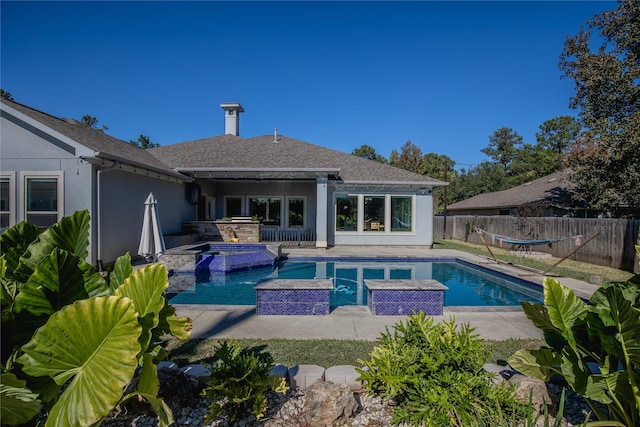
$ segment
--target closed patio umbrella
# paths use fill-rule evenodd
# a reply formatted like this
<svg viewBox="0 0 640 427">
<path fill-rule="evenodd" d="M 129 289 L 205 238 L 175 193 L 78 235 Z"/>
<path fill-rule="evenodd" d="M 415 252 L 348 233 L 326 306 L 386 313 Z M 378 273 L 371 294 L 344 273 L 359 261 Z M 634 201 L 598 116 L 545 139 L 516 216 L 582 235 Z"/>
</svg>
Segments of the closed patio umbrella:
<svg viewBox="0 0 640 427">
<path fill-rule="evenodd" d="M 161 254 L 166 250 L 161 227 L 157 210 L 157 202 L 153 194 L 154 193 L 150 193 L 145 202 L 145 206 L 143 224 L 138 254 L 144 256 L 147 261 L 152 262 L 156 262 Z"/>
</svg>

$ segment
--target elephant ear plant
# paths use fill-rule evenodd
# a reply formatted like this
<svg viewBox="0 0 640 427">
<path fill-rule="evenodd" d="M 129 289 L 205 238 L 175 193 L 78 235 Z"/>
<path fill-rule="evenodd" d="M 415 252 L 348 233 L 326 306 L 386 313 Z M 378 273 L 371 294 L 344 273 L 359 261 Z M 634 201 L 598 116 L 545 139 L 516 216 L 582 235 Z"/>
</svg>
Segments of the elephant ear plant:
<svg viewBox="0 0 640 427">
<path fill-rule="evenodd" d="M 554 279 L 546 278 L 544 282 L 544 305 L 522 302 L 523 309 L 530 320 L 543 331 L 548 347 L 532 350 L 521 350 L 512 355 L 508 361 L 514 368 L 529 376 L 548 381 L 553 373 L 561 375 L 575 392 L 584 397 L 599 420 L 609 426 L 640 426 L 640 275 L 636 275 L 627 282 L 606 283 L 593 294 L 588 305 Z M 601 411 L 593 402 L 598 402 L 606 407 L 606 412 Z M 636 249 L 640 255 L 640 245 Z"/>
<path fill-rule="evenodd" d="M 168 273 L 163 265 L 151 265 L 133 272 L 129 254 L 119 257 L 110 273 L 106 278 L 86 262 L 90 219 L 87 211 L 79 211 L 42 232 L 36 227 L 27 223 L 21 223 L 5 231 L 0 237 L 0 299 L 2 311 L 2 370 L 0 389 L 0 407 L 3 425 L 18 425 L 29 421 L 44 408 L 47 417 L 46 426 L 85 426 L 99 424 L 115 406 L 134 396 L 146 399 L 158 415 L 160 427 L 173 422 L 170 409 L 157 395 L 159 388 L 156 364 L 165 357 L 160 336 L 170 333 L 180 339 L 188 339 L 190 330 L 190 320 L 174 316 L 176 311 L 166 302 L 165 291 L 168 285 Z M 137 372 L 139 376 L 136 390 L 125 393 Z"/>
</svg>

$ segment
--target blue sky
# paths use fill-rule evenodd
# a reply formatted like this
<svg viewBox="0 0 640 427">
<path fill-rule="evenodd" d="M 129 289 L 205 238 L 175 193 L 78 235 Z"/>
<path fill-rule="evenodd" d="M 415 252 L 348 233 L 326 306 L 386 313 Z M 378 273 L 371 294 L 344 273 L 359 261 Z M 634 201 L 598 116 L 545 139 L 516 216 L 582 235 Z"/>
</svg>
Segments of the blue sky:
<svg viewBox="0 0 640 427">
<path fill-rule="evenodd" d="M 241 137 L 278 133 L 348 153 L 366 143 L 386 158 L 409 139 L 425 153 L 446 154 L 461 168 L 488 159 L 480 150 L 489 144 L 489 135 L 501 127 L 511 127 L 533 145 L 539 126 L 546 120 L 562 115 L 578 115 L 568 105 L 573 92 L 573 81 L 561 78 L 558 61 L 566 36 L 576 34 L 594 14 L 616 8 L 617 2 L 548 1 L 518 2 L 451 1 L 443 2 L 150 2 L 0 2 L 1 24 L 0 84 L 16 101 L 59 117 L 81 118 L 85 113 L 98 118 L 109 134 L 127 141 L 143 133 L 162 146 L 224 133 L 222 102 L 239 102 L 245 108 L 240 125 Z"/>
</svg>

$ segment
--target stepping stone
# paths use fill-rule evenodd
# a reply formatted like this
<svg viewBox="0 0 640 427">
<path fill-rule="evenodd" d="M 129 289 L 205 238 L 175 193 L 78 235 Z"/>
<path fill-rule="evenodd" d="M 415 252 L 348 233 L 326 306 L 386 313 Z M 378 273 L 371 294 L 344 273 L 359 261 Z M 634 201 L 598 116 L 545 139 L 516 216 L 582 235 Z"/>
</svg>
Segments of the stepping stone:
<svg viewBox="0 0 640 427">
<path fill-rule="evenodd" d="M 362 389 L 362 383 L 356 379 L 360 376 L 353 365 L 338 365 L 325 369 L 324 380 L 336 384 L 345 384 L 349 386 L 352 391 L 356 391 Z"/>
<path fill-rule="evenodd" d="M 298 365 L 289 369 L 289 381 L 291 389 L 300 388 L 298 389 L 304 390 L 318 380 L 324 380 L 325 368 L 315 365 Z"/>
</svg>

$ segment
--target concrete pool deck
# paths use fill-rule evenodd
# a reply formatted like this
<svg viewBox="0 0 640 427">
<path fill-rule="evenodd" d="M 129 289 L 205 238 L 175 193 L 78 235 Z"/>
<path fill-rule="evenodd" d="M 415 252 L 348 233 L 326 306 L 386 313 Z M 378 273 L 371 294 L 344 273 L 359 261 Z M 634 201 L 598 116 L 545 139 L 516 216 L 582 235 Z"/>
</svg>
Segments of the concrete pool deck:
<svg viewBox="0 0 640 427">
<path fill-rule="evenodd" d="M 371 314 L 366 306 L 346 306 L 333 309 L 328 316 L 257 316 L 255 306 L 191 305 L 173 304 L 178 316 L 189 317 L 193 325 L 191 337 L 245 338 L 330 339 L 372 341 L 401 320 L 405 321 L 407 316 L 376 316 Z M 301 257 L 324 257 L 328 259 L 338 257 L 406 257 L 408 261 L 412 258 L 459 258 L 497 271 L 541 284 L 544 277 L 512 265 L 498 264 L 487 258 L 455 250 L 431 249 L 419 247 L 378 246 L 374 247 L 342 246 L 327 249 L 305 248 L 282 248 L 283 255 L 293 259 Z M 458 324 L 469 323 L 482 338 L 494 340 L 505 340 L 511 338 L 542 338 L 542 332 L 532 324 L 519 307 L 445 307 L 443 316 L 431 316 L 437 321 L 448 320 L 453 316 Z M 574 290 L 577 296 L 588 299 L 598 286 L 559 276 L 558 281 Z"/>
</svg>

